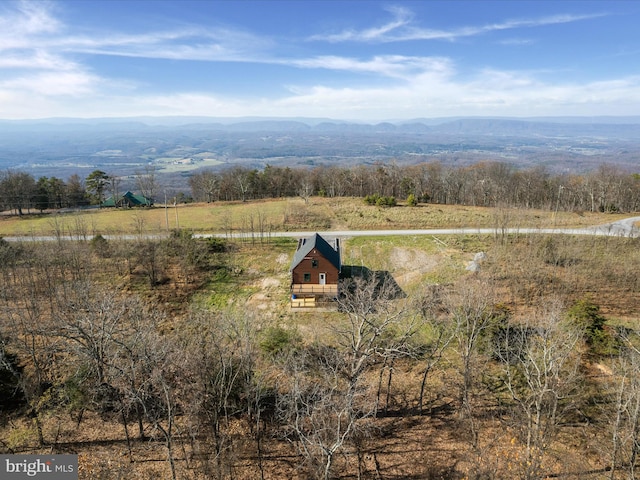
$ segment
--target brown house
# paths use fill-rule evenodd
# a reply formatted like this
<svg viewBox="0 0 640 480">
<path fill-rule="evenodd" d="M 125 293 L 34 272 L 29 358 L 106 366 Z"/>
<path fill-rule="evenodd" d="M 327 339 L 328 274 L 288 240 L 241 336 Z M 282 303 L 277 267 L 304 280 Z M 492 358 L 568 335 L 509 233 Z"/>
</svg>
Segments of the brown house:
<svg viewBox="0 0 640 480">
<path fill-rule="evenodd" d="M 317 302 L 334 298 L 338 295 L 338 285 L 341 268 L 341 263 L 339 243 L 337 238 L 331 244 L 317 233 L 311 237 L 300 239 L 291 266 L 291 298 L 293 307 L 315 307 Z"/>
</svg>

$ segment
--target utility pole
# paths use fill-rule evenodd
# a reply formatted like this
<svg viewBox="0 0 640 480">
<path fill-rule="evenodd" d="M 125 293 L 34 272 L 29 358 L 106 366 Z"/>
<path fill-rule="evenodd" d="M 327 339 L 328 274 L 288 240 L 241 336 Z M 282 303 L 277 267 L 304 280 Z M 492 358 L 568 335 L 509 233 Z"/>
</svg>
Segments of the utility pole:
<svg viewBox="0 0 640 480">
<path fill-rule="evenodd" d="M 564 189 L 564 185 L 560 185 L 558 190 L 558 194 L 557 198 L 555 211 L 553 217 L 553 221 L 555 226 L 556 220 L 557 214 L 558 214 L 560 198 L 561 194 Z"/>
<path fill-rule="evenodd" d="M 169 232 L 169 228 L 168 209 L 167 198 L 166 189 L 164 192 L 164 198 L 165 214 L 166 226 L 167 232 Z"/>
<path fill-rule="evenodd" d="M 174 204 L 176 220 L 176 229 L 177 229 L 181 228 L 179 226 L 178 212 L 177 199 L 177 195 L 174 200 Z"/>
</svg>

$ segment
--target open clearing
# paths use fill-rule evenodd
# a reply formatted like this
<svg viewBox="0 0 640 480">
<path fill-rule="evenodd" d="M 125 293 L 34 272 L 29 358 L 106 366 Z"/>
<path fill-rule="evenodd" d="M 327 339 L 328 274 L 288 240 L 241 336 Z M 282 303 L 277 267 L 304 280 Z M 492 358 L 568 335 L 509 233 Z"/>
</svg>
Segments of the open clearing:
<svg viewBox="0 0 640 480">
<path fill-rule="evenodd" d="M 423 204 L 416 207 L 400 206 L 389 208 L 365 205 L 359 198 L 326 198 L 314 197 L 306 204 L 302 199 L 296 198 L 243 202 L 222 202 L 206 204 L 184 204 L 177 207 L 157 205 L 149 209 L 94 209 L 63 213 L 53 211 L 40 214 L 34 213 L 22 216 L 0 215 L 0 236 L 49 236 L 59 234 L 121 235 L 134 233 L 161 234 L 173 229 L 186 229 L 195 233 L 268 233 L 274 231 L 293 231 L 395 229 L 474 228 L 580 228 L 609 223 L 628 217 L 620 214 L 581 212 L 555 212 L 537 210 L 503 209 L 447 205 Z"/>
</svg>

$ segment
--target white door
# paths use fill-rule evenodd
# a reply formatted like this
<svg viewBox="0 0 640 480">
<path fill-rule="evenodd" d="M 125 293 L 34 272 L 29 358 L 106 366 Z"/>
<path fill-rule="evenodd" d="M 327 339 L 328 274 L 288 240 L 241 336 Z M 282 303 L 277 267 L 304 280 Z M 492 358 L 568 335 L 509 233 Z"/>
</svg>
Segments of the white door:
<svg viewBox="0 0 640 480">
<path fill-rule="evenodd" d="M 326 283 L 326 273 L 319 273 L 319 284 L 321 285 L 325 285 Z"/>
</svg>

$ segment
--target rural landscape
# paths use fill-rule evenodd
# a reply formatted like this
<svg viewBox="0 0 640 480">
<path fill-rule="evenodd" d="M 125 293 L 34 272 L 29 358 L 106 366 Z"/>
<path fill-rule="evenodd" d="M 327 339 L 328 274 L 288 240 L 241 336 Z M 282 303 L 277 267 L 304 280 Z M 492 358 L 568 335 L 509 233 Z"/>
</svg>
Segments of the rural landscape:
<svg viewBox="0 0 640 480">
<path fill-rule="evenodd" d="M 640 342 L 637 329 L 640 305 L 640 254 L 637 222 L 623 232 L 612 227 L 637 213 L 640 179 L 612 164 L 581 175 L 553 174 L 540 169 L 518 170 L 497 162 L 450 168 L 438 162 L 416 165 L 381 164 L 351 168 L 279 169 L 193 172 L 186 203 L 72 209 L 55 200 L 37 209 L 34 195 L 20 208 L 7 203 L 0 224 L 1 305 L 0 312 L 2 415 L 0 447 L 4 453 L 78 453 L 80 479 L 331 478 L 633 478 L 637 462 Z M 311 308 L 295 308 L 291 293 L 291 263 L 299 241 L 316 233 L 340 232 L 342 266 L 338 295 Z M 160 191 L 162 176 L 147 168 L 135 178 L 137 186 Z M 83 189 L 85 202 L 95 204 L 108 196 L 114 179 L 104 176 L 104 192 Z M 29 174 L 6 171 L 1 185 L 6 188 Z M 444 229 L 473 229 L 465 232 L 443 233 Z"/>
</svg>

